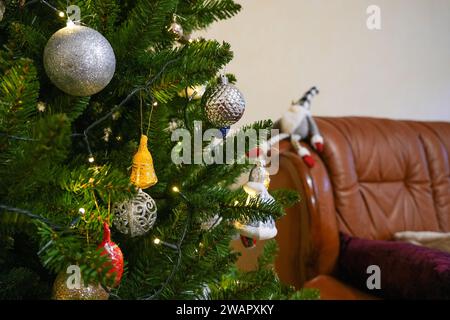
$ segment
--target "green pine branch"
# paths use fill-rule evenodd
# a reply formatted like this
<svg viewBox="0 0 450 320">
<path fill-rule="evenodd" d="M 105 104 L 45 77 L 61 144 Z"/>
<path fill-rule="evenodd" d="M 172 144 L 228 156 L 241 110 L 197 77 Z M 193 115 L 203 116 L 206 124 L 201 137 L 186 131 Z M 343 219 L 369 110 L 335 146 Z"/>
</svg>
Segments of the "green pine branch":
<svg viewBox="0 0 450 320">
<path fill-rule="evenodd" d="M 17 133 L 24 132 L 28 125 L 27 121 L 37 113 L 37 101 L 40 87 L 33 61 L 29 59 L 20 59 L 11 63 L 10 68 L 3 73 L 0 77 L 0 131 L 11 133 Z"/>
<path fill-rule="evenodd" d="M 231 0 L 203 0 L 199 1 L 195 1 L 193 5 L 191 5 L 190 1 L 180 3 L 179 8 L 179 14 L 186 18 L 182 22 L 183 28 L 188 32 L 205 28 L 214 22 L 230 18 L 238 13 L 241 9 L 241 5 L 235 3 Z"/>
<path fill-rule="evenodd" d="M 115 52 L 118 61 L 119 69 L 121 65 L 126 66 L 125 60 L 131 57 L 133 59 L 136 53 L 159 41 L 167 41 L 162 32 L 168 26 L 175 8 L 179 0 L 160 0 L 154 1 L 146 0 L 136 1 L 135 6 L 128 15 L 127 19 L 116 32 L 112 36 L 110 40 Z M 123 61 L 125 63 L 119 63 Z"/>
<path fill-rule="evenodd" d="M 149 144 L 159 182 L 145 191 L 156 200 L 158 210 L 156 223 L 146 235 L 132 238 L 112 228 L 112 237 L 124 253 L 127 268 L 119 287 L 112 290 L 112 297 L 129 298 L 155 297 L 161 299 L 223 298 L 287 299 L 316 297 L 307 291 L 298 292 L 281 284 L 272 267 L 276 248 L 269 242 L 257 270 L 245 274 L 234 267 L 239 254 L 232 251 L 228 243 L 236 233 L 234 222 L 275 219 L 284 214 L 284 208 L 294 205 L 300 199 L 296 193 L 285 190 L 270 191 L 275 201 L 265 202 L 258 198 L 249 198 L 242 188 L 232 190 L 232 184 L 252 167 L 243 154 L 234 156 L 235 164 L 174 164 L 170 156 L 177 141 L 172 141 L 169 123 L 173 120 L 193 134 L 193 121 L 203 121 L 202 133 L 213 127 L 207 120 L 204 110 L 205 99 L 189 101 L 179 93 L 194 85 L 217 85 L 217 74 L 233 57 L 230 45 L 212 40 L 177 41 L 168 29 L 175 13 L 186 35 L 220 20 L 229 19 L 242 8 L 231 0 L 88 0 L 72 2 L 80 6 L 82 22 L 100 32 L 110 41 L 117 59 L 117 68 L 113 79 L 103 91 L 91 97 L 71 97 L 56 88 L 45 74 L 41 55 L 50 36 L 65 25 L 65 20 L 39 1 L 23 4 L 10 0 L 4 19 L 0 23 L 0 89 L 0 205 L 0 270 L 0 297 L 29 298 L 49 298 L 54 275 L 72 264 L 80 265 L 85 283 L 100 281 L 108 285 L 107 268 L 97 249 L 102 237 L 102 223 L 112 224 L 114 205 L 132 199 L 137 192 L 129 180 L 132 160 L 142 134 L 147 134 L 147 121 L 152 115 L 148 130 Z M 249 130 L 271 129 L 272 121 L 263 121 L 242 127 L 236 134 L 230 134 L 217 148 L 235 145 Z M 218 215 L 223 222 L 206 231 L 203 222 Z M 99 119 L 111 114 L 88 132 L 90 151 L 82 133 Z M 261 139 L 245 143 L 244 153 L 262 143 Z M 67 5 L 66 1 L 58 0 L 51 3 L 61 10 Z M 204 140 L 200 152 L 206 152 L 209 142 Z M 167 246 L 153 242 L 157 238 L 172 245 Z M 137 87 L 137 94 L 121 103 Z M 91 151 L 96 159 L 93 163 L 87 161 Z M 236 83 L 236 78 L 229 74 L 230 83 Z M 174 192 L 172 186 L 178 186 L 181 192 Z"/>
</svg>

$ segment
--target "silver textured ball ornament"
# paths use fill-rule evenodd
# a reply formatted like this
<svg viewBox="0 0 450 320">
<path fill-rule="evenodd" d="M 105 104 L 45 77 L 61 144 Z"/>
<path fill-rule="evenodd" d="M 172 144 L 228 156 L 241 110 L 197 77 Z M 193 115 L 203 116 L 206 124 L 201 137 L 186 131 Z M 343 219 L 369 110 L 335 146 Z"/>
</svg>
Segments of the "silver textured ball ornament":
<svg viewBox="0 0 450 320">
<path fill-rule="evenodd" d="M 113 224 L 121 233 L 129 235 L 132 237 L 140 236 L 145 234 L 152 228 L 156 221 L 157 215 L 157 209 L 155 201 L 146 193 L 139 188 L 137 195 L 132 199 L 121 203 L 113 207 L 113 211 L 114 217 Z"/>
<path fill-rule="evenodd" d="M 75 96 L 89 96 L 99 92 L 106 87 L 111 80 L 115 71 L 116 61 L 113 49 L 105 37 L 95 30 L 88 27 L 82 26 L 69 22 L 68 26 L 59 30 L 51 36 L 44 50 L 44 65 L 46 73 L 54 85 L 66 93 Z"/>
<path fill-rule="evenodd" d="M 203 95 L 206 115 L 210 123 L 220 128 L 229 126 L 237 122 L 242 116 L 245 110 L 245 101 L 241 92 L 233 85 L 228 83 L 228 80 L 226 76 L 221 76 L 221 83 L 207 90 L 207 92 Z"/>
</svg>

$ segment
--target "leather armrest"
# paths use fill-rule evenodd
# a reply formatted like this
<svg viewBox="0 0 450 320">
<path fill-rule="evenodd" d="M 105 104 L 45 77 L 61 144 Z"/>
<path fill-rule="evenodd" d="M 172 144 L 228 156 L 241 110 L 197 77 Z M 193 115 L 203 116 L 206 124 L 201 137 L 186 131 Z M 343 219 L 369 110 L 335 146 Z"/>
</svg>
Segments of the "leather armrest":
<svg viewBox="0 0 450 320">
<path fill-rule="evenodd" d="M 314 277 L 318 274 L 328 274 L 333 273 L 339 251 L 339 241 L 332 187 L 325 166 L 316 153 L 310 149 L 316 163 L 313 169 L 307 167 L 300 156 L 292 148 L 289 141 L 282 141 L 279 146 L 280 153 L 279 170 L 271 179 L 271 189 L 285 188 L 297 190 L 300 194 L 301 199 L 300 203 L 286 210 L 286 215 L 277 222 L 278 232 L 277 240 L 280 250 L 276 262 L 276 268 L 280 278 L 283 282 L 291 284 L 298 288 L 302 287 L 305 281 Z"/>
</svg>

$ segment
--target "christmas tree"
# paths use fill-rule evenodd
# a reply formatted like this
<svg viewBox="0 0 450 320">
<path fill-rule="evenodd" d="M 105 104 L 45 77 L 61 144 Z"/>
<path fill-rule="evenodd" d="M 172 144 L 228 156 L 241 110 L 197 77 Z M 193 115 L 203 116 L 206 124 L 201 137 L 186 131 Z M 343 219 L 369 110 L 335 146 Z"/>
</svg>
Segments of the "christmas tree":
<svg viewBox="0 0 450 320">
<path fill-rule="evenodd" d="M 231 0 L 102 0 L 74 1 L 0 0 L 0 271 L 0 299 L 102 299 L 252 299 L 314 298 L 315 292 L 298 292 L 280 283 L 272 267 L 276 246 L 274 240 L 268 241 L 257 270 L 245 273 L 234 267 L 239 254 L 230 250 L 230 241 L 238 231 L 237 226 L 269 224 L 282 215 L 285 208 L 299 200 L 297 194 L 283 189 L 253 197 L 241 187 L 232 188 L 238 177 L 252 169 L 265 173 L 260 161 L 256 166 L 244 155 L 263 141 L 246 142 L 243 154 L 235 153 L 230 164 L 223 151 L 236 146 L 249 130 L 271 129 L 271 121 L 261 121 L 227 134 L 228 127 L 242 116 L 244 102 L 233 75 L 220 76 L 220 71 L 234 56 L 228 43 L 191 37 L 192 33 L 220 20 L 229 18 L 239 12 L 240 6 Z M 187 132 L 193 137 L 214 128 L 220 129 L 213 139 L 198 141 L 174 140 L 174 132 Z M 205 149 L 210 156 L 214 161 L 204 161 Z M 242 239 L 251 244 L 252 240 L 247 233 Z"/>
</svg>

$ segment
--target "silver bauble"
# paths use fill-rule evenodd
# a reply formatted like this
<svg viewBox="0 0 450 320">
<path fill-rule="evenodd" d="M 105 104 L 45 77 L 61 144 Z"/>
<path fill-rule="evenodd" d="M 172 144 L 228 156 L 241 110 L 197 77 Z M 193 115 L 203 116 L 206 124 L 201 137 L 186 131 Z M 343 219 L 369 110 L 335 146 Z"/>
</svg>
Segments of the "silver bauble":
<svg viewBox="0 0 450 320">
<path fill-rule="evenodd" d="M 207 90 L 208 91 L 204 94 L 205 110 L 208 120 L 214 125 L 221 128 L 229 126 L 237 122 L 242 116 L 245 110 L 245 101 L 241 92 L 234 86 L 228 83 L 228 79 L 224 76 L 222 76 L 221 83 Z"/>
<path fill-rule="evenodd" d="M 126 201 L 114 206 L 113 211 L 114 217 L 113 224 L 122 234 L 128 234 L 132 237 L 144 235 L 146 233 L 151 229 L 156 221 L 157 215 L 157 209 L 155 201 L 146 193 L 139 189 L 138 193 L 133 199 Z"/>
<path fill-rule="evenodd" d="M 49 40 L 44 50 L 44 66 L 48 76 L 55 86 L 67 93 L 74 96 L 89 96 L 99 92 L 106 87 L 114 75 L 116 62 L 113 50 L 109 42 L 100 33 L 93 29 L 71 23 L 70 25 L 57 31 Z"/>
</svg>

